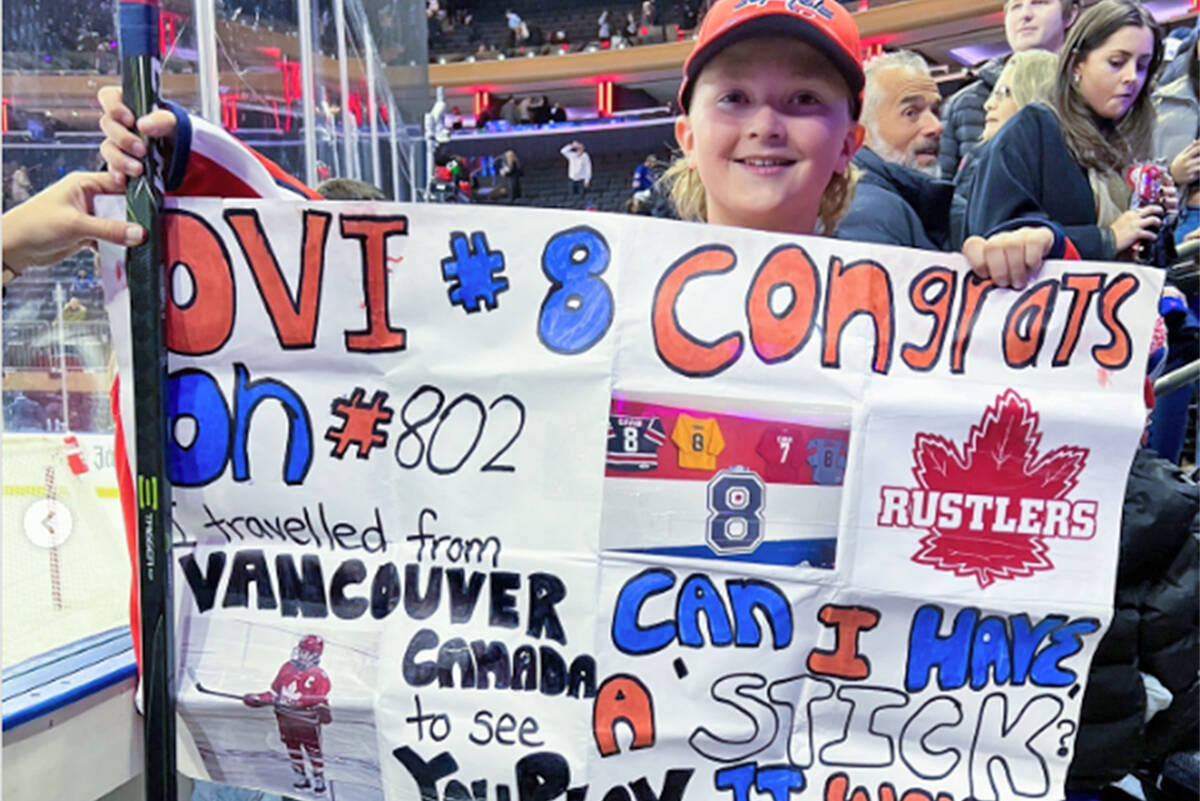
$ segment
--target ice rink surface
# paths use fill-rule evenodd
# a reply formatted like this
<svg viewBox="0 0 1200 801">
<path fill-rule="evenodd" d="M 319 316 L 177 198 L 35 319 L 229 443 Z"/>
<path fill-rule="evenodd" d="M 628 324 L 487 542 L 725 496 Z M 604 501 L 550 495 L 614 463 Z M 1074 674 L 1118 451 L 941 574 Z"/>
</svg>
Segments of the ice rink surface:
<svg viewBox="0 0 1200 801">
<path fill-rule="evenodd" d="M 3 541 L 2 564 L 3 663 L 5 667 L 128 622 L 130 567 L 120 513 L 113 462 L 112 434 L 80 434 L 69 444 L 64 434 L 4 434 L 2 442 L 3 478 Z"/>
</svg>

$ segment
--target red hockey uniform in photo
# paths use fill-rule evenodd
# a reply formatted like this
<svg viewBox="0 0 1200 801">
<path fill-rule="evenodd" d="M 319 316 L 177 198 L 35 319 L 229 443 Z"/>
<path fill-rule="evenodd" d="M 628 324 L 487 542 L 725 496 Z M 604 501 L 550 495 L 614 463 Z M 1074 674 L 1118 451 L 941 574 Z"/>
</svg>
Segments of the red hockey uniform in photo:
<svg viewBox="0 0 1200 801">
<path fill-rule="evenodd" d="M 331 685 L 329 677 L 318 665 L 324 646 L 323 638 L 315 635 L 307 635 L 300 641 L 291 659 L 282 665 L 272 683 L 270 691 L 246 694 L 242 700 L 247 706 L 260 707 L 273 704 L 281 740 L 287 749 L 293 770 L 298 776 L 293 786 L 300 789 L 310 788 L 319 793 L 325 790 L 323 753 L 321 749 L 320 726 L 332 720 L 328 700 Z M 312 770 L 311 784 L 305 769 L 304 753 L 307 753 Z"/>
</svg>

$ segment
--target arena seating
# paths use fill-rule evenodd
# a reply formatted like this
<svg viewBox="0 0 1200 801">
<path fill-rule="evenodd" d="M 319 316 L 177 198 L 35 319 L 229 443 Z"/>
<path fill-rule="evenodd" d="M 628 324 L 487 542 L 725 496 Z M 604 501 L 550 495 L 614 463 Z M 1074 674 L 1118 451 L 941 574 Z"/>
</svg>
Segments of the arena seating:
<svg viewBox="0 0 1200 801">
<path fill-rule="evenodd" d="M 523 18 L 530 30 L 531 40 L 517 54 L 529 51 L 555 53 L 561 48 L 548 48 L 546 44 L 557 30 L 565 32 L 570 51 L 578 51 L 590 44 L 599 44 L 598 19 L 606 8 L 609 12 L 609 25 L 615 35 L 624 25 L 626 11 L 632 11 L 640 21 L 640 3 L 615 4 L 585 0 L 576 3 L 560 3 L 529 8 L 513 3 L 481 2 L 474 14 L 473 26 L 458 24 L 439 35 L 431 34 L 430 59 L 434 61 L 441 59 L 452 60 L 474 54 L 480 41 L 500 51 L 514 53 L 509 48 L 510 37 L 504 14 L 506 8 L 512 8 Z M 667 36 L 673 41 L 677 15 L 673 3 L 663 10 L 662 19 L 671 28 Z M 648 36 L 646 42 L 663 41 L 660 29 L 655 29 L 656 36 Z M 472 45 L 472 27 L 478 40 Z"/>
<path fill-rule="evenodd" d="M 646 153 L 640 150 L 592 155 L 593 179 L 588 192 L 581 196 L 572 194 L 566 174 L 566 161 L 562 158 L 532 160 L 523 165 L 524 175 L 521 181 L 522 197 L 515 204 L 549 208 L 582 209 L 593 207 L 597 211 L 621 212 L 631 194 L 631 181 L 634 168 L 645 159 Z M 495 202 L 508 202 L 502 193 L 496 193 L 489 198 Z"/>
</svg>

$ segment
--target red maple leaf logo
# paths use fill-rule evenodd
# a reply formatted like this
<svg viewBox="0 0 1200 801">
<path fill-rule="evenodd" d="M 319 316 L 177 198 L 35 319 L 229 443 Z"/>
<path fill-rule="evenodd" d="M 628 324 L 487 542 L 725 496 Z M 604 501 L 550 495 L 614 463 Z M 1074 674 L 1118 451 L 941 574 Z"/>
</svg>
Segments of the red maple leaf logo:
<svg viewBox="0 0 1200 801">
<path fill-rule="evenodd" d="M 954 442 L 936 434 L 918 433 L 915 439 L 913 475 L 920 487 L 928 491 L 972 493 L 1013 498 L 1062 499 L 1076 486 L 1090 449 L 1065 445 L 1039 457 L 1039 418 L 1025 398 L 1009 388 L 986 409 L 979 423 L 972 426 L 962 453 Z M 1031 576 L 1035 571 L 1053 569 L 1042 536 L 968 529 L 971 513 L 965 509 L 959 528 L 931 525 L 912 561 L 963 576 L 973 576 L 984 589 L 996 580 Z"/>
</svg>

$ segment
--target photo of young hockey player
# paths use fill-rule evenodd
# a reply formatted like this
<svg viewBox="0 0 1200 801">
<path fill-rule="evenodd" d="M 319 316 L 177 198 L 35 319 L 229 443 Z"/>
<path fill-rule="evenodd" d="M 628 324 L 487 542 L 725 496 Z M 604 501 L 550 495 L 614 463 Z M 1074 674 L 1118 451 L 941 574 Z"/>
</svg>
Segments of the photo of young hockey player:
<svg viewBox="0 0 1200 801">
<path fill-rule="evenodd" d="M 310 789 L 317 794 L 325 792 L 324 761 L 321 745 L 321 726 L 332 721 L 328 698 L 331 685 L 328 675 L 318 666 L 324 647 L 324 639 L 311 633 L 303 637 L 293 651 L 291 658 L 281 666 L 268 691 L 256 693 L 247 693 L 242 698 L 244 705 L 251 707 L 273 706 L 281 740 L 285 746 L 296 778 L 293 786 L 297 789 Z M 305 767 L 305 752 L 311 769 L 311 782 Z"/>
<path fill-rule="evenodd" d="M 208 619 L 181 632 L 180 657 L 182 676 L 178 707 L 191 732 L 207 780 L 306 801 L 379 801 L 383 797 L 376 702 L 378 633 L 347 631 L 330 632 L 257 621 Z"/>
</svg>

